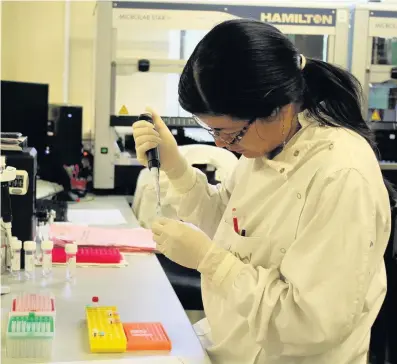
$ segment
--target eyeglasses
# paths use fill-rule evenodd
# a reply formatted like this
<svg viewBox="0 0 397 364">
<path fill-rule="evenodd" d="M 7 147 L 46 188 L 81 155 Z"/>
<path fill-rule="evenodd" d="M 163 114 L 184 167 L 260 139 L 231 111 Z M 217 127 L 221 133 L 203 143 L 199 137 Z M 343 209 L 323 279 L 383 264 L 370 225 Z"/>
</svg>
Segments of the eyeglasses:
<svg viewBox="0 0 397 364">
<path fill-rule="evenodd" d="M 193 117 L 197 124 L 204 129 L 212 136 L 216 139 L 217 139 L 230 146 L 230 145 L 234 145 L 239 143 L 245 135 L 251 125 L 252 124 L 256 121 L 256 117 L 251 119 L 247 121 L 247 125 L 242 128 L 241 130 L 231 134 L 226 134 L 211 128 L 199 118 L 197 116 L 193 115 Z"/>
</svg>

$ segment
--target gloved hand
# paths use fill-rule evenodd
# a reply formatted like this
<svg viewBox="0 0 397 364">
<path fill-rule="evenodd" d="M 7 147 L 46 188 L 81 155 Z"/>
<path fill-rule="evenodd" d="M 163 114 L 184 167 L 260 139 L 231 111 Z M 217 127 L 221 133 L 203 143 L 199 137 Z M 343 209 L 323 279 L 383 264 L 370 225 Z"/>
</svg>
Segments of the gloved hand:
<svg viewBox="0 0 397 364">
<path fill-rule="evenodd" d="M 144 120 L 137 121 L 133 125 L 133 136 L 135 141 L 137 157 L 138 161 L 143 165 L 147 167 L 148 163 L 147 159 L 146 152 L 151 149 L 159 146 L 161 170 L 167 173 L 172 173 L 182 175 L 186 167 L 185 160 L 179 151 L 176 140 L 169 129 L 158 114 L 150 108 L 146 108 L 146 111 L 152 114 L 154 125 Z"/>
<path fill-rule="evenodd" d="M 157 249 L 172 261 L 185 267 L 197 270 L 199 265 L 214 244 L 210 238 L 205 233 L 195 226 L 179 221 L 161 217 L 153 223 L 152 227 L 153 237 L 157 244 Z"/>
</svg>

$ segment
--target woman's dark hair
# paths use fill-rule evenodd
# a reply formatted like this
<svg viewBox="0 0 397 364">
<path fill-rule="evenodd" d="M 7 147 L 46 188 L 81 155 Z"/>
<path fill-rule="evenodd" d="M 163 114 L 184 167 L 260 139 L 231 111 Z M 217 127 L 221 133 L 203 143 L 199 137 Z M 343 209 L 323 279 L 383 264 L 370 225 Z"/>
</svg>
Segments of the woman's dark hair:
<svg viewBox="0 0 397 364">
<path fill-rule="evenodd" d="M 362 97 L 361 86 L 355 77 L 341 68 L 319 60 L 307 59 L 305 67 L 301 69 L 302 60 L 298 51 L 290 40 L 276 28 L 269 24 L 247 19 L 237 19 L 224 22 L 214 27 L 198 44 L 188 61 L 182 73 L 179 84 L 179 103 L 187 111 L 197 115 L 227 115 L 238 120 L 249 120 L 253 118 L 267 118 L 275 110 L 291 103 L 298 103 L 314 119 L 323 124 L 348 128 L 356 132 L 367 140 L 377 154 L 373 135 L 362 115 L 361 105 Z M 391 199 L 394 192 L 392 186 L 385 180 Z"/>
</svg>

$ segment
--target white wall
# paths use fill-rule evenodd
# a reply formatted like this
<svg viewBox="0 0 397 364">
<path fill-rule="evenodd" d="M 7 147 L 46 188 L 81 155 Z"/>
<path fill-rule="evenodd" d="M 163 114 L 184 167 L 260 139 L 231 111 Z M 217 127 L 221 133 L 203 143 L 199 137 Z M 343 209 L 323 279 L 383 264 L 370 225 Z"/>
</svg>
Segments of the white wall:
<svg viewBox="0 0 397 364">
<path fill-rule="evenodd" d="M 86 138 L 93 134 L 94 120 L 94 81 L 95 1 L 70 1 L 70 24 L 69 55 L 65 50 L 65 1 L 3 1 L 1 30 L 1 79 L 48 83 L 50 87 L 49 103 L 64 102 L 64 87 L 65 57 L 68 57 L 69 64 L 68 75 L 68 103 L 83 106 L 83 133 Z M 179 115 L 181 111 L 177 102 L 177 86 L 180 76 L 175 74 L 138 73 L 130 76 L 118 76 L 117 81 L 115 111 L 118 112 L 122 105 L 126 105 L 130 114 L 139 114 L 146 105 L 151 105 L 164 115 Z M 180 59 L 180 31 L 154 31 L 146 30 L 142 32 L 118 32 L 117 37 L 117 57 L 128 57 L 174 59 Z M 193 49 L 190 42 L 190 38 L 197 43 L 197 33 L 188 32 L 189 43 L 186 49 L 189 55 Z"/>
<path fill-rule="evenodd" d="M 83 106 L 83 136 L 89 137 L 93 134 L 94 120 L 94 52 L 95 26 L 95 18 L 94 16 L 95 2 L 91 1 L 71 1 L 70 32 L 70 59 L 69 88 L 69 102 L 75 104 Z"/>
<path fill-rule="evenodd" d="M 56 1 L 2 1 L 2 12 L 1 63 L 1 79 L 10 80 L 45 83 L 50 83 L 49 102 L 62 102 L 62 84 L 64 57 L 63 41 L 64 29 L 64 3 Z"/>
</svg>

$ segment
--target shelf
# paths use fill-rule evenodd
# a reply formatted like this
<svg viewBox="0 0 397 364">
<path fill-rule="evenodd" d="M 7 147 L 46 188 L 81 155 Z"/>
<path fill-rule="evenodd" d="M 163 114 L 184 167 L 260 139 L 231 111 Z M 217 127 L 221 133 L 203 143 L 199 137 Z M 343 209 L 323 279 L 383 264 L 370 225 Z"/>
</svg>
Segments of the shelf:
<svg viewBox="0 0 397 364">
<path fill-rule="evenodd" d="M 198 128 L 200 127 L 192 117 L 173 117 L 161 116 L 166 125 L 170 127 Z M 138 120 L 138 115 L 132 115 L 122 116 L 112 115 L 110 118 L 110 127 L 119 127 L 124 126 L 131 127 L 133 123 Z"/>
<path fill-rule="evenodd" d="M 181 74 L 186 64 L 186 60 L 159 59 L 150 59 L 150 60 L 143 58 L 121 58 L 123 59 L 118 59 L 112 63 L 112 67 L 114 67 L 116 75 L 121 76 L 130 76 L 135 73 L 146 73 L 151 72 L 169 74 L 175 73 L 176 74 Z M 148 62 L 149 68 L 144 70 L 139 70 L 139 65 L 140 61 L 144 61 Z"/>
</svg>

